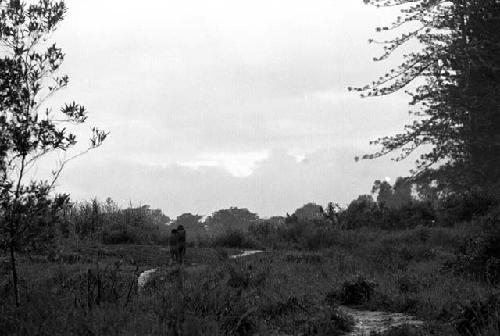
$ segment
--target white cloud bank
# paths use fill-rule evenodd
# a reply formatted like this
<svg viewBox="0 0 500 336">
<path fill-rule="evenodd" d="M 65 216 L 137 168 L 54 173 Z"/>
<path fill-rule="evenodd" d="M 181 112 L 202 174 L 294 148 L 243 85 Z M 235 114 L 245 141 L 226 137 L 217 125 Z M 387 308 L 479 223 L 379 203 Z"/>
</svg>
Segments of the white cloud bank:
<svg viewBox="0 0 500 336">
<path fill-rule="evenodd" d="M 233 206 L 246 207 L 262 216 L 283 215 L 287 212 L 292 212 L 303 204 L 313 201 L 323 205 L 330 201 L 346 204 L 358 195 L 369 193 L 374 180 L 389 176 L 394 178 L 410 166 L 412 162 L 395 163 L 388 165 L 386 159 L 355 162 L 354 155 L 360 154 L 358 148 L 338 148 L 318 151 L 308 154 L 300 161 L 294 156 L 283 151 L 272 151 L 267 158 L 257 162 L 251 174 L 245 177 L 239 177 L 232 174 L 223 166 L 200 165 L 195 168 L 178 165 L 158 166 L 127 162 L 108 161 L 93 165 L 78 174 L 71 165 L 63 176 L 60 185 L 62 190 L 72 190 L 74 199 L 88 199 L 96 195 L 101 199 L 110 196 L 124 206 L 130 204 L 147 204 L 162 208 L 169 216 L 176 216 L 184 212 L 191 212 L 207 215 L 216 210 Z"/>
</svg>

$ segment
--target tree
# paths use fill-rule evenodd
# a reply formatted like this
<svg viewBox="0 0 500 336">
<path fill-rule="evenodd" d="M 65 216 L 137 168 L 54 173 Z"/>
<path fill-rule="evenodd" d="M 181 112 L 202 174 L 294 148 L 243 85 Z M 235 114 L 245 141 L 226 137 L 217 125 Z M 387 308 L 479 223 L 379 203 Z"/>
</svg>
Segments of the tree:
<svg viewBox="0 0 500 336">
<path fill-rule="evenodd" d="M 395 182 L 393 188 L 394 192 L 393 193 L 393 202 L 396 207 L 400 207 L 411 203 L 415 200 L 412 194 L 413 186 L 411 179 L 408 178 L 398 177 Z"/>
<path fill-rule="evenodd" d="M 300 222 L 304 222 L 324 219 L 325 215 L 323 208 L 319 205 L 314 203 L 308 203 L 303 206 L 295 211 L 294 214 L 298 220 Z"/>
<path fill-rule="evenodd" d="M 230 230 L 237 230 L 246 231 L 250 225 L 255 222 L 259 218 L 257 214 L 251 212 L 245 208 L 230 207 L 229 209 L 225 209 L 219 210 L 215 212 L 210 216 L 206 220 L 207 227 L 210 231 L 215 233 L 219 233 Z"/>
<path fill-rule="evenodd" d="M 77 143 L 76 137 L 67 127 L 84 123 L 88 117 L 85 107 L 72 102 L 55 111 L 47 106 L 47 99 L 68 85 L 68 76 L 56 74 L 64 59 L 63 51 L 54 44 L 49 44 L 48 39 L 66 13 L 65 1 L 39 0 L 33 4 L 27 4 L 17 0 L 0 0 L 0 219 L 0 238 L 10 254 L 15 301 L 18 307 L 20 303 L 17 279 L 16 259 L 15 254 L 22 251 L 32 236 L 32 218 L 41 218 L 50 208 L 53 213 L 67 201 L 67 196 L 51 198 L 51 193 L 58 178 L 68 161 L 101 145 L 108 134 L 94 127 L 88 149 L 61 162 L 54 170 L 51 178 L 44 181 L 27 180 L 26 175 L 31 167 L 48 154 L 59 151 L 66 152 Z"/>
<path fill-rule="evenodd" d="M 359 195 L 357 199 L 352 201 L 348 206 L 344 214 L 344 220 L 346 224 L 345 226 L 350 229 L 365 226 L 372 226 L 379 222 L 380 213 L 379 209 L 377 205 L 374 201 L 372 195 Z"/>
<path fill-rule="evenodd" d="M 372 188 L 372 194 L 377 194 L 377 204 L 382 207 L 395 208 L 399 208 L 410 203 L 414 200 L 412 195 L 412 191 L 413 185 L 410 178 L 398 177 L 395 182 L 393 187 L 389 182 L 385 181 L 376 180 Z"/>
<path fill-rule="evenodd" d="M 194 215 L 190 213 L 185 213 L 179 216 L 178 216 L 174 223 L 175 226 L 181 225 L 184 227 L 187 233 L 187 238 L 194 237 L 204 232 L 205 230 L 203 224 L 201 220 L 203 217 L 199 215 Z"/>
<path fill-rule="evenodd" d="M 384 180 L 385 181 L 376 180 L 372 188 L 372 194 L 377 194 L 377 203 L 381 206 L 385 206 L 389 207 L 392 206 L 393 196 L 393 189 L 390 183 Z"/>
<path fill-rule="evenodd" d="M 411 96 L 410 103 L 415 120 L 402 133 L 377 139 L 372 144 L 381 145 L 382 150 L 363 158 L 374 158 L 397 151 L 396 160 L 405 159 L 418 148 L 424 152 L 416 163 L 415 176 L 438 181 L 442 188 L 457 190 L 469 189 L 473 185 L 489 188 L 496 185 L 497 191 L 500 178 L 500 136 L 498 132 L 500 125 L 500 19 L 500 2 L 495 0 L 365 0 L 363 2 L 381 7 L 401 6 L 401 14 L 390 26 L 377 28 L 377 32 L 401 31 L 396 37 L 380 41 L 370 40 L 370 42 L 383 45 L 383 53 L 374 61 L 384 61 L 396 52 L 416 40 L 422 49 L 405 54 L 402 64 L 364 87 L 351 89 L 360 92 L 363 97 L 381 96 L 404 90 Z M 455 180 L 458 173 L 462 178 Z"/>
<path fill-rule="evenodd" d="M 335 225 L 339 224 L 340 220 L 339 218 L 342 211 L 342 209 L 338 203 L 329 202 L 327 205 L 327 208 L 324 215 L 331 223 Z"/>
</svg>

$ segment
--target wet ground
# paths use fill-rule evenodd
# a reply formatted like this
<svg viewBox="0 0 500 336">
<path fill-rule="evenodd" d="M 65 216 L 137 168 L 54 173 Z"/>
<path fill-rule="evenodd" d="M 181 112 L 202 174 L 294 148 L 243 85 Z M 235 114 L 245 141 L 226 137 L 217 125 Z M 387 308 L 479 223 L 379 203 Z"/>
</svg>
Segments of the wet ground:
<svg viewBox="0 0 500 336">
<path fill-rule="evenodd" d="M 340 310 L 352 317 L 355 321 L 355 325 L 352 331 L 345 336 L 368 336 L 373 332 L 384 332 L 392 328 L 404 325 L 408 325 L 416 327 L 420 327 L 423 325 L 423 321 L 418 321 L 415 317 L 406 315 L 399 313 L 391 313 L 375 311 L 366 311 L 358 310 L 341 305 Z"/>
<path fill-rule="evenodd" d="M 418 321 L 415 317 L 406 315 L 401 313 L 392 313 L 376 311 L 364 311 L 351 308 L 344 306 L 340 306 L 339 310 L 352 317 L 355 321 L 355 325 L 352 331 L 344 336 L 368 336 L 373 332 L 384 332 L 392 328 L 404 325 L 408 325 L 416 327 L 420 327 L 423 325 L 423 321 Z M 156 271 L 156 269 L 149 269 L 139 275 L 138 280 L 139 289 L 141 289 Z M 235 259 L 265 252 L 258 250 L 243 250 L 240 254 L 231 255 L 229 258 Z M 184 271 L 191 272 L 204 269 L 205 265 L 195 264 L 190 264 L 185 266 Z"/>
<path fill-rule="evenodd" d="M 242 250 L 240 254 L 232 255 L 229 258 L 235 259 L 238 258 L 253 255 L 258 253 L 262 253 L 265 251 L 257 250 Z"/>
</svg>

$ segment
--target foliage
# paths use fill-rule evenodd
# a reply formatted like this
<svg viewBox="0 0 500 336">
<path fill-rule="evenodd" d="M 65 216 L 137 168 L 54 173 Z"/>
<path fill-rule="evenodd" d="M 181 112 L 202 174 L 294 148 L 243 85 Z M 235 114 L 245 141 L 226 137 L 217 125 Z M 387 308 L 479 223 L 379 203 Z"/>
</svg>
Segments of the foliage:
<svg viewBox="0 0 500 336">
<path fill-rule="evenodd" d="M 412 194 L 412 183 L 406 178 L 398 177 L 393 187 L 388 181 L 375 180 L 372 190 L 372 194 L 377 194 L 377 202 L 379 206 L 391 208 L 397 208 L 402 206 L 406 206 L 414 201 Z"/>
<path fill-rule="evenodd" d="M 207 227 L 209 233 L 213 236 L 228 230 L 234 230 L 247 231 L 249 226 L 254 222 L 258 220 L 257 214 L 251 212 L 245 208 L 230 207 L 229 209 L 225 209 L 219 210 L 215 212 L 210 216 L 206 219 L 205 223 Z"/>
<path fill-rule="evenodd" d="M 363 276 L 359 276 L 354 279 L 350 280 L 344 282 L 338 294 L 338 298 L 342 304 L 351 305 L 357 305 L 369 302 L 374 293 L 374 290 L 376 286 L 374 282 L 366 280 Z"/>
<path fill-rule="evenodd" d="M 247 235 L 241 231 L 235 230 L 228 230 L 215 237 L 211 243 L 213 247 L 241 248 L 256 248 L 258 244 Z"/>
<path fill-rule="evenodd" d="M 204 224 L 201 222 L 202 216 L 198 215 L 194 215 L 190 213 L 184 213 L 176 218 L 175 222 L 172 224 L 176 227 L 182 225 L 185 229 L 187 234 L 186 239 L 189 241 L 193 241 L 195 237 L 198 237 L 206 235 L 206 230 Z"/>
<path fill-rule="evenodd" d="M 325 214 L 324 213 L 323 207 L 314 203 L 308 203 L 303 206 L 295 211 L 293 214 L 294 218 L 295 218 L 299 221 L 305 222 L 306 221 L 310 221 L 319 220 L 323 219 Z"/>
<path fill-rule="evenodd" d="M 169 230 L 167 225 L 170 221 L 169 217 L 163 214 L 160 209 L 151 209 L 149 205 L 145 205 L 137 207 L 130 207 L 122 209 L 109 198 L 103 204 L 94 198 L 91 202 L 83 202 L 70 205 L 66 210 L 67 231 L 77 240 L 88 239 L 101 242 L 105 244 L 151 244 L 155 243 L 166 244 Z"/>
<path fill-rule="evenodd" d="M 49 45 L 47 41 L 65 15 L 66 9 L 64 1 L 40 0 L 32 4 L 27 4 L 18 0 L 0 1 L 0 194 L 0 238 L 9 249 L 13 265 L 12 269 L 16 304 L 19 304 L 17 289 L 17 277 L 15 263 L 15 252 L 20 252 L 32 237 L 39 241 L 44 237 L 49 240 L 53 235 L 41 233 L 40 228 L 45 227 L 50 231 L 51 220 L 46 220 L 43 224 L 41 218 L 46 218 L 46 212 L 55 212 L 58 205 L 63 206 L 62 198 L 51 199 L 50 192 L 65 165 L 69 160 L 101 145 L 108 133 L 93 127 L 89 148 L 84 152 L 76 155 L 62 162 L 54 171 L 50 181 L 26 181 L 26 174 L 40 159 L 50 153 L 58 151 L 66 152 L 77 143 L 76 135 L 69 131 L 68 126 L 86 122 L 87 113 L 84 107 L 73 102 L 63 106 L 56 112 L 46 106 L 46 100 L 58 91 L 68 85 L 69 80 L 66 75 L 56 75 L 64 59 L 64 53 L 55 44 Z M 33 221 L 35 225 L 26 225 Z"/>
<path fill-rule="evenodd" d="M 500 199 L 477 188 L 472 188 L 471 190 L 458 194 L 451 194 L 444 198 L 437 204 L 438 206 L 437 212 L 439 221 L 443 225 L 453 225 L 453 223 L 470 221 L 474 219 L 487 216 L 491 212 L 498 206 L 500 205 Z"/>
<path fill-rule="evenodd" d="M 397 37 L 379 41 L 369 40 L 383 46 L 381 57 L 375 57 L 374 61 L 384 61 L 409 45 L 419 45 L 421 49 L 405 54 L 403 63 L 365 87 L 353 89 L 362 93 L 362 97 L 382 96 L 406 89 L 411 98 L 410 104 L 413 108 L 414 121 L 405 127 L 405 132 L 375 140 L 372 144 L 381 145 L 383 149 L 364 158 L 378 157 L 399 150 L 398 160 L 406 158 L 418 148 L 429 151 L 422 154 L 417 162 L 417 172 L 425 174 L 427 178 L 436 179 L 443 185 L 455 190 L 466 189 L 473 185 L 479 185 L 486 189 L 497 188 L 500 175 L 498 168 L 500 153 L 500 144 L 497 131 L 500 126 L 499 99 L 500 79 L 500 48 L 498 44 L 500 3 L 496 0 L 436 0 L 363 0 L 367 3 L 381 7 L 401 6 L 401 13 L 393 23 L 385 27 L 378 27 L 377 32 L 401 31 Z"/>
<path fill-rule="evenodd" d="M 500 229 L 497 222 L 490 227 L 486 227 L 479 236 L 471 237 L 462 243 L 457 252 L 455 259 L 447 264 L 447 267 L 460 274 L 472 274 L 486 281 L 496 284 L 500 283 Z"/>
<path fill-rule="evenodd" d="M 459 335 L 450 321 L 462 321 L 462 307 L 468 307 L 474 301 L 485 303 L 495 288 L 492 284 L 445 270 L 444 265 L 467 238 L 483 236 L 483 228 L 477 224 L 472 223 L 453 227 L 431 227 L 394 231 L 363 228 L 356 230 L 337 230 L 334 243 L 315 252 L 292 251 L 292 245 L 283 246 L 284 251 L 277 250 L 249 258 L 234 259 L 218 258 L 215 249 L 187 249 L 187 265 L 196 264 L 176 271 L 165 266 L 169 251 L 157 246 L 79 246 L 71 252 L 81 258 L 60 258 L 55 261 L 31 261 L 27 259 L 22 262 L 24 305 L 21 311 L 9 306 L 12 298 L 0 296 L 0 329 L 13 330 L 19 334 L 77 335 L 83 333 L 109 335 L 163 334 L 206 335 L 245 333 L 264 334 L 312 334 L 327 331 L 332 335 L 343 334 L 352 326 L 352 321 L 336 309 L 343 284 L 354 284 L 359 275 L 377 284 L 376 289 L 360 309 L 395 312 L 406 312 L 428 322 L 422 331 L 422 335 Z M 127 284 L 131 285 L 137 265 L 141 270 L 155 267 L 160 270 L 148 289 L 139 295 L 133 290 L 127 305 Z M 284 262 L 290 254 L 301 256 L 321 256 L 321 262 Z M 497 321 L 494 313 L 489 320 L 488 326 L 474 336 L 496 335 L 495 325 Z M 98 284 L 96 263 L 88 261 L 98 259 L 101 278 L 101 298 L 97 304 Z M 92 273 L 91 281 L 90 310 L 87 304 L 87 281 L 89 267 Z M 0 295 L 10 285 L 0 276 Z M 391 265 L 400 261 L 406 260 L 404 268 L 396 268 Z M 425 258 L 419 257 L 425 250 L 434 252 Z M 328 293 L 332 294 L 333 301 L 324 302 Z M 426 229 L 425 240 L 420 239 L 422 229 Z M 115 286 L 120 300 L 112 293 Z M 113 280 L 115 269 L 118 281 Z M 123 262 L 117 270 L 116 262 Z"/>
<path fill-rule="evenodd" d="M 480 334 L 485 329 L 490 328 L 499 331 L 500 329 L 500 318 L 498 314 L 500 311 L 500 299 L 498 294 L 491 294 L 486 300 L 469 302 L 465 305 L 461 306 L 460 312 L 454 321 L 454 323 L 459 334 L 463 336 Z"/>
</svg>

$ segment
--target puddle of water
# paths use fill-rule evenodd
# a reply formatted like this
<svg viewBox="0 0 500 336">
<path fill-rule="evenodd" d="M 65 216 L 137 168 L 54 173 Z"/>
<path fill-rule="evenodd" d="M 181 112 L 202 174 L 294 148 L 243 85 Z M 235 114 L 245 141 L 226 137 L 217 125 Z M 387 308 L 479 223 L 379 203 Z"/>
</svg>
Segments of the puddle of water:
<svg viewBox="0 0 500 336">
<path fill-rule="evenodd" d="M 368 336 L 372 332 L 384 332 L 392 328 L 404 325 L 408 325 L 416 327 L 420 327 L 423 326 L 424 322 L 419 320 L 412 316 L 405 315 L 401 313 L 392 313 L 372 311 L 362 311 L 342 306 L 339 309 L 351 317 L 355 320 L 355 325 L 352 332 L 349 333 L 344 336 Z"/>
<path fill-rule="evenodd" d="M 236 255 L 231 255 L 230 258 L 234 259 L 243 257 L 253 255 L 258 253 L 262 253 L 265 251 L 257 250 L 245 250 L 241 253 Z"/>
<path fill-rule="evenodd" d="M 138 278 L 138 285 L 140 291 L 146 284 L 149 280 L 152 275 L 156 272 L 156 269 L 149 269 L 151 270 L 147 270 L 141 273 Z"/>
</svg>

